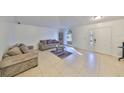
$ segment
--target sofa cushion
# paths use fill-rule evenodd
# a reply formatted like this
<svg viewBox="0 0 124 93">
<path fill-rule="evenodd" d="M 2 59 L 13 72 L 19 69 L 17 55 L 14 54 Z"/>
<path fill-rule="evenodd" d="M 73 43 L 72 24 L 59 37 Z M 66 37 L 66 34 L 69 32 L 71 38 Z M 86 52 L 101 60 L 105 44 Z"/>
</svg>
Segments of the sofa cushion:
<svg viewBox="0 0 124 93">
<path fill-rule="evenodd" d="M 17 55 L 22 54 L 22 53 L 19 47 L 13 47 L 13 48 L 8 50 L 7 53 L 9 56 L 13 56 Z"/>
<path fill-rule="evenodd" d="M 21 44 L 20 47 L 20 49 L 24 54 L 29 52 L 30 50 L 25 44 Z"/>
</svg>

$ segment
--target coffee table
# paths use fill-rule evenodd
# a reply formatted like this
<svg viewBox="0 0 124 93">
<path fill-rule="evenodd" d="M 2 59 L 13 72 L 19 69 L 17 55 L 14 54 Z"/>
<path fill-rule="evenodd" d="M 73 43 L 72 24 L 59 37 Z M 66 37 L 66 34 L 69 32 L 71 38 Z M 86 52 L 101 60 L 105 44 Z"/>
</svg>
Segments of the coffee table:
<svg viewBox="0 0 124 93">
<path fill-rule="evenodd" d="M 55 47 L 57 48 L 56 49 L 52 51 L 50 52 L 52 52 L 58 56 L 64 54 L 65 51 L 64 50 L 65 46 L 64 48 L 64 45 L 59 45 Z"/>
<path fill-rule="evenodd" d="M 64 47 L 65 49 L 64 45 L 57 45 L 56 47 L 56 51 L 64 51 Z"/>
</svg>

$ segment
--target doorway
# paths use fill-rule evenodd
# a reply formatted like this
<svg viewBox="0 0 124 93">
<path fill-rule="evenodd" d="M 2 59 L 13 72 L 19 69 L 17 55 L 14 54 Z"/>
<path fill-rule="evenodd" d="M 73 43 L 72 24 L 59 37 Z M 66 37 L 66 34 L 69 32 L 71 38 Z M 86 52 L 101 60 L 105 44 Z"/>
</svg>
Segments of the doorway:
<svg viewBox="0 0 124 93">
<path fill-rule="evenodd" d="M 64 42 L 64 33 L 63 32 L 59 32 L 59 41 L 62 46 Z"/>
<path fill-rule="evenodd" d="M 106 54 L 111 55 L 111 49 L 112 51 L 111 47 L 112 43 L 111 42 L 111 29 L 108 27 L 104 27 L 106 28 L 101 28 L 93 29 L 89 31 L 89 38 L 90 36 L 89 41 L 90 41 L 89 44 L 90 49 L 96 52 L 102 53 Z"/>
<path fill-rule="evenodd" d="M 72 46 L 72 32 L 73 31 L 69 30 L 68 29 L 66 37 L 67 45 Z"/>
</svg>

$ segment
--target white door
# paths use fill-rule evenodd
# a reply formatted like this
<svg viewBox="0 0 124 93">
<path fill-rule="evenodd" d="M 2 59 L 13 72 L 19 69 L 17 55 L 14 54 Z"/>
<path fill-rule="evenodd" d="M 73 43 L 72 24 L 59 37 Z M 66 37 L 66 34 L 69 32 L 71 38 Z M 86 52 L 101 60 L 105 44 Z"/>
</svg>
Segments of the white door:
<svg viewBox="0 0 124 93">
<path fill-rule="evenodd" d="M 109 28 L 97 28 L 99 29 L 94 29 L 89 32 L 93 34 L 92 37 L 93 35 L 92 39 L 93 37 L 93 47 L 94 51 L 101 53 L 107 54 L 111 55 L 111 29 Z"/>
</svg>

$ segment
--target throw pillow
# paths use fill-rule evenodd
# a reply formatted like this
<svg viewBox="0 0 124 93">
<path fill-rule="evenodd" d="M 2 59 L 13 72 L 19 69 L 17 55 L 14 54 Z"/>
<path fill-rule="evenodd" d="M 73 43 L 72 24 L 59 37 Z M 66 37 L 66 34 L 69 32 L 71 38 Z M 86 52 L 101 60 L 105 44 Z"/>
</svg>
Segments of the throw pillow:
<svg viewBox="0 0 124 93">
<path fill-rule="evenodd" d="M 20 47 L 20 49 L 24 54 L 29 52 L 30 50 L 26 45 L 22 44 Z"/>
<path fill-rule="evenodd" d="M 17 42 L 16 44 L 12 46 L 7 50 L 9 50 L 15 47 L 18 47 L 19 45 Z"/>
<path fill-rule="evenodd" d="M 13 48 L 8 50 L 7 54 L 10 56 L 14 56 L 17 55 L 22 54 L 22 53 L 19 47 L 15 47 Z"/>
</svg>

